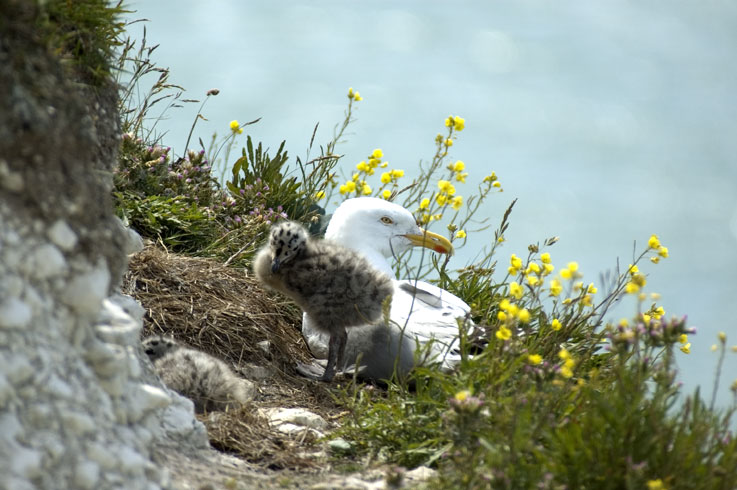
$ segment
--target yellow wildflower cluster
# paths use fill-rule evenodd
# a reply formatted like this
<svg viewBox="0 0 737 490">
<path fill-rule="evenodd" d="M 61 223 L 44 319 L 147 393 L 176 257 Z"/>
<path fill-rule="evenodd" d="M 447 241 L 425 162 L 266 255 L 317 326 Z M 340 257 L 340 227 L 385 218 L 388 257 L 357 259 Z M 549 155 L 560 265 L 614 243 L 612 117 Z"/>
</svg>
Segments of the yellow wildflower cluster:
<svg viewBox="0 0 737 490">
<path fill-rule="evenodd" d="M 658 264 L 661 258 L 666 258 L 669 256 L 669 252 L 668 248 L 662 245 L 657 235 L 652 234 L 648 241 L 648 248 L 654 250 L 658 254 L 650 258 L 651 262 Z"/>
<path fill-rule="evenodd" d="M 242 128 L 237 120 L 232 120 L 229 125 L 230 129 L 231 130 L 233 134 L 240 134 L 244 133 Z"/>
<path fill-rule="evenodd" d="M 485 176 L 482 182 L 488 184 L 492 187 L 496 188 L 496 190 L 497 188 L 500 192 L 504 190 L 501 188 L 501 184 L 498 180 L 498 178 L 494 171 L 489 175 Z"/>
<path fill-rule="evenodd" d="M 464 172 L 465 168 L 465 162 L 459 160 L 454 163 L 450 162 L 447 166 L 447 169 L 451 171 L 452 178 L 459 182 L 465 183 L 466 178 L 469 174 L 466 172 Z"/>
<path fill-rule="evenodd" d="M 348 93 L 348 98 L 353 101 L 353 100 L 357 102 L 363 100 L 359 92 L 358 91 L 354 91 L 352 87 L 350 87 Z"/>
<path fill-rule="evenodd" d="M 387 168 L 388 162 L 382 161 L 383 155 L 383 151 L 377 148 L 370 154 L 366 160 L 359 162 L 356 166 L 357 171 L 353 174 L 351 179 L 339 187 L 340 194 L 344 195 L 354 193 L 358 195 L 371 195 L 373 191 L 371 187 L 366 181 L 366 177 L 374 175 L 377 168 Z M 389 199 L 392 194 L 391 190 L 384 188 L 391 183 L 394 188 L 398 179 L 404 176 L 404 171 L 399 169 L 382 172 L 381 179 L 382 185 L 380 189 L 380 195 L 385 199 Z"/>
<path fill-rule="evenodd" d="M 629 264 L 628 272 L 630 276 L 629 281 L 625 284 L 625 292 L 629 294 L 633 294 L 637 293 L 646 285 L 647 281 L 645 276 L 639 272 L 639 268 L 635 265 Z"/>
<path fill-rule="evenodd" d="M 562 362 L 560 369 L 560 374 L 566 378 L 570 378 L 574 375 L 572 370 L 575 365 L 575 361 L 569 352 L 564 347 L 559 351 L 558 356 Z"/>
<path fill-rule="evenodd" d="M 512 253 L 510 259 L 510 265 L 508 269 L 509 274 L 515 276 L 522 272 L 526 283 L 533 287 L 542 285 L 545 276 L 547 276 L 554 270 L 549 253 L 543 253 L 540 258 L 540 263 L 530 261 L 525 268 L 522 259 Z"/>
<path fill-rule="evenodd" d="M 462 131 L 465 127 L 465 119 L 459 116 L 452 116 L 452 115 L 445 119 L 445 126 L 451 128 L 452 128 L 456 131 Z"/>
<path fill-rule="evenodd" d="M 496 314 L 500 322 L 504 322 L 508 324 L 512 323 L 515 319 L 522 323 L 529 323 L 531 316 L 530 312 L 526 309 L 522 308 L 511 302 L 505 297 L 499 304 L 500 311 Z M 497 331 L 496 336 L 501 339 L 500 335 L 500 331 L 507 328 L 506 326 L 502 326 L 499 331 Z M 502 339 L 506 341 L 509 337 Z M 512 287 L 510 284 L 510 291 Z"/>
</svg>

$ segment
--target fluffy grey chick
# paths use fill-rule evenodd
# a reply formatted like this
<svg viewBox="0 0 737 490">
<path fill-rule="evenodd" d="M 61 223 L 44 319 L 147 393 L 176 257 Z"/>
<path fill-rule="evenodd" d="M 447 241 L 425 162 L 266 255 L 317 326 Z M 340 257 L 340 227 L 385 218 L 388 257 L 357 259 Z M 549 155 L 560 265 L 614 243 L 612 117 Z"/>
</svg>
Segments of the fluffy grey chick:
<svg viewBox="0 0 737 490">
<path fill-rule="evenodd" d="M 151 336 L 142 341 L 145 352 L 153 364 L 156 373 L 167 387 L 192 400 L 197 413 L 230 409 L 236 408 L 252 399 L 255 390 L 251 383 L 239 377 L 222 361 L 203 352 L 180 345 L 174 339 L 161 336 Z"/>
<path fill-rule="evenodd" d="M 258 279 L 266 285 L 285 294 L 294 300 L 314 322 L 317 327 L 330 335 L 328 346 L 328 361 L 324 374 L 317 379 L 329 382 L 334 377 L 337 365 L 342 365 L 347 336 L 346 328 L 380 322 L 382 318 L 382 304 L 393 292 L 393 286 L 390 278 L 373 267 L 365 257 L 357 252 L 327 240 L 311 239 L 305 229 L 297 222 L 282 222 L 272 226 L 268 243 L 258 254 L 254 262 L 254 271 Z"/>
</svg>

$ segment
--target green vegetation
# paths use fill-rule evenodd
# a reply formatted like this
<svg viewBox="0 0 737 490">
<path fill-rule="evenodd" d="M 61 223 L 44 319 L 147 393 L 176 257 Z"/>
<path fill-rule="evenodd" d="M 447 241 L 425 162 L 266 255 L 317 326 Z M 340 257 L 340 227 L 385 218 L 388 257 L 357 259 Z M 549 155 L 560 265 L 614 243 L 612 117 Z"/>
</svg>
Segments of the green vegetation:
<svg viewBox="0 0 737 490">
<path fill-rule="evenodd" d="M 657 266 L 670 253 L 654 234 L 625 270 L 616 270 L 606 284 L 584 284 L 577 262 L 556 268 L 549 251 L 557 237 L 530 246 L 526 254 L 499 259 L 511 216 L 513 201 L 503 216 L 482 259 L 458 271 L 448 270 L 448 262 L 409 254 L 400 258 L 396 271 L 403 277 L 425 277 L 460 296 L 472 306 L 472 318 L 482 332 L 471 339 L 462 334 L 463 360 L 455 373 L 443 373 L 429 365 L 416 370 L 408 381 L 391 383 L 386 390 L 353 383 L 337 394 L 350 412 L 337 434 L 352 442 L 355 458 L 414 466 L 425 464 L 440 468 L 436 488 L 536 488 L 729 489 L 737 487 L 737 443 L 730 426 L 734 408 L 719 410 L 696 394 L 684 395 L 675 377 L 674 359 L 690 353 L 689 335 L 694 333 L 681 318 L 667 316 L 654 293 L 646 292 L 647 278 L 640 268 Z M 231 161 L 230 150 L 245 127 L 234 120 L 226 137 L 194 152 L 186 142 L 178 159 L 146 126 L 146 113 L 161 100 L 172 106 L 178 97 L 163 70 L 135 112 L 131 84 L 123 86 L 122 106 L 124 134 L 115 178 L 117 211 L 139 232 L 177 251 L 214 257 L 247 267 L 271 222 L 287 218 L 309 223 L 318 234 L 322 225 L 320 204 L 362 195 L 372 195 L 404 204 L 428 228 L 444 226 L 457 247 L 489 226 L 477 216 L 482 201 L 500 195 L 502 187 L 494 172 L 463 197 L 466 163 L 448 156 L 466 122 L 456 115 L 445 119 L 445 131 L 434 138 L 434 154 L 413 181 L 403 186 L 404 170 L 390 167 L 377 147 L 340 182 L 337 175 L 340 158 L 335 151 L 362 97 L 351 89 L 343 121 L 316 158 L 311 158 L 314 135 L 305 158 L 290 163 L 283 141 L 274 153 L 247 138 L 240 156 Z M 627 295 L 637 298 L 637 311 L 617 323 L 606 323 L 606 314 L 615 302 Z M 132 85 L 155 66 L 140 62 L 133 71 Z M 231 168 L 227 183 L 213 177 L 213 167 Z M 726 336 L 720 336 L 717 347 L 722 357 L 728 348 Z M 133 52 L 131 42 L 125 44 L 125 56 Z"/>
</svg>

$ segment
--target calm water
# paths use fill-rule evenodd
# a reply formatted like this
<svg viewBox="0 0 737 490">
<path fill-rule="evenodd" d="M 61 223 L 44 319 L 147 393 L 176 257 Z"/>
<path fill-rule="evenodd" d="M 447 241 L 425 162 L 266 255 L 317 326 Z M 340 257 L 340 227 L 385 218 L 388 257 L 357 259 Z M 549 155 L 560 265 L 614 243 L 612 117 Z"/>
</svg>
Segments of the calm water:
<svg viewBox="0 0 737 490">
<path fill-rule="evenodd" d="M 433 153 L 433 140 L 448 113 L 464 116 L 467 126 L 452 149 L 452 158 L 464 160 L 470 173 L 466 186 L 456 186 L 460 194 L 470 194 L 482 177 L 494 169 L 506 191 L 491 198 L 482 213 L 495 224 L 512 198 L 519 198 L 500 260 L 525 253 L 527 245 L 555 235 L 562 238 L 550 251 L 558 268 L 575 259 L 588 281 L 598 282 L 599 273 L 631 261 L 633 240 L 643 246 L 651 233 L 657 233 L 672 255 L 658 265 L 646 264 L 649 292 L 659 292 L 668 315 L 688 314 L 690 324 L 699 328 L 689 356 L 679 354 L 680 377 L 689 389 L 704 383 L 703 392 L 710 395 L 716 356 L 710 350 L 718 331 L 727 331 L 729 345 L 737 344 L 737 325 L 732 312 L 737 300 L 737 10 L 732 1 L 608 2 L 576 2 L 516 1 L 447 3 L 430 1 L 376 2 L 325 1 L 319 2 L 163 1 L 130 3 L 134 18 L 147 18 L 148 43 L 161 44 L 154 59 L 171 69 L 173 81 L 187 88 L 186 97 L 201 99 L 209 88 L 220 88 L 221 94 L 209 101 L 197 133 L 206 142 L 214 131 L 224 135 L 230 120 L 264 119 L 248 131 L 273 149 L 285 138 L 291 154 L 303 156 L 316 122 L 320 123 L 317 141 L 328 142 L 334 125 L 342 119 L 347 87 L 352 86 L 363 96 L 348 142 L 339 148 L 349 168 L 379 146 L 393 166 L 409 172 Z M 180 152 L 198 107 L 191 105 L 173 112 L 159 127 L 168 131 L 164 142 Z M 463 267 L 491 240 L 491 233 L 469 234 L 469 243 L 452 259 L 455 267 Z M 729 385 L 737 376 L 737 354 L 729 353 L 718 400 L 725 405 L 730 399 Z M 623 306 L 612 317 L 631 316 L 633 306 Z M 132 37 L 141 38 L 141 24 L 131 27 Z"/>
</svg>

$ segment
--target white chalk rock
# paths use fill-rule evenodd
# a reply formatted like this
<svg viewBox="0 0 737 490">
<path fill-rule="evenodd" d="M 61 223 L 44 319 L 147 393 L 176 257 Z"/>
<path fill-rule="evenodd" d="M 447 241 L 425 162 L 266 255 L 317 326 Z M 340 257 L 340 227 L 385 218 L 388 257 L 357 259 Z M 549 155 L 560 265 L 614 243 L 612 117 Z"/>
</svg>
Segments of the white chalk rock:
<svg viewBox="0 0 737 490">
<path fill-rule="evenodd" d="M 31 269 L 28 274 L 37 279 L 44 279 L 60 275 L 64 272 L 67 266 L 65 257 L 60 250 L 56 246 L 47 243 L 39 246 L 34 249 L 29 256 L 28 263 Z"/>
<path fill-rule="evenodd" d="M 80 274 L 73 278 L 67 286 L 63 294 L 62 300 L 79 314 L 87 317 L 95 315 L 99 312 L 103 300 L 107 295 L 110 282 L 110 273 L 104 261 L 100 261 L 94 269 Z"/>
<path fill-rule="evenodd" d="M 65 429 L 79 436 L 80 436 L 92 433 L 96 430 L 96 426 L 94 420 L 86 414 L 72 411 L 64 411 L 59 415 Z"/>
<path fill-rule="evenodd" d="M 35 370 L 25 355 L 0 351 L 0 365 L 7 378 L 14 386 L 19 387 L 34 376 Z"/>
<path fill-rule="evenodd" d="M 146 413 L 159 408 L 163 408 L 171 404 L 172 400 L 170 396 L 162 389 L 146 384 L 138 384 L 135 386 L 129 387 L 128 392 L 130 393 L 129 404 L 128 419 L 130 423 L 135 423 L 142 419 Z"/>
<path fill-rule="evenodd" d="M 74 472 L 74 481 L 75 487 L 84 490 L 98 488 L 98 483 L 100 479 L 100 468 L 98 464 L 90 460 L 81 460 L 76 464 Z"/>
<path fill-rule="evenodd" d="M 285 423 L 289 423 L 318 430 L 323 430 L 327 429 L 328 425 L 327 421 L 319 415 L 302 408 L 273 408 L 264 410 L 267 417 L 272 425 L 279 425 Z"/>
<path fill-rule="evenodd" d="M 22 329 L 28 327 L 31 321 L 32 315 L 32 310 L 28 304 L 16 297 L 9 297 L 0 302 L 0 328 L 13 329 Z"/>
<path fill-rule="evenodd" d="M 56 245 L 63 250 L 68 251 L 72 250 L 76 246 L 78 239 L 76 234 L 64 220 L 58 220 L 48 229 L 47 234 L 48 238 Z"/>
</svg>

